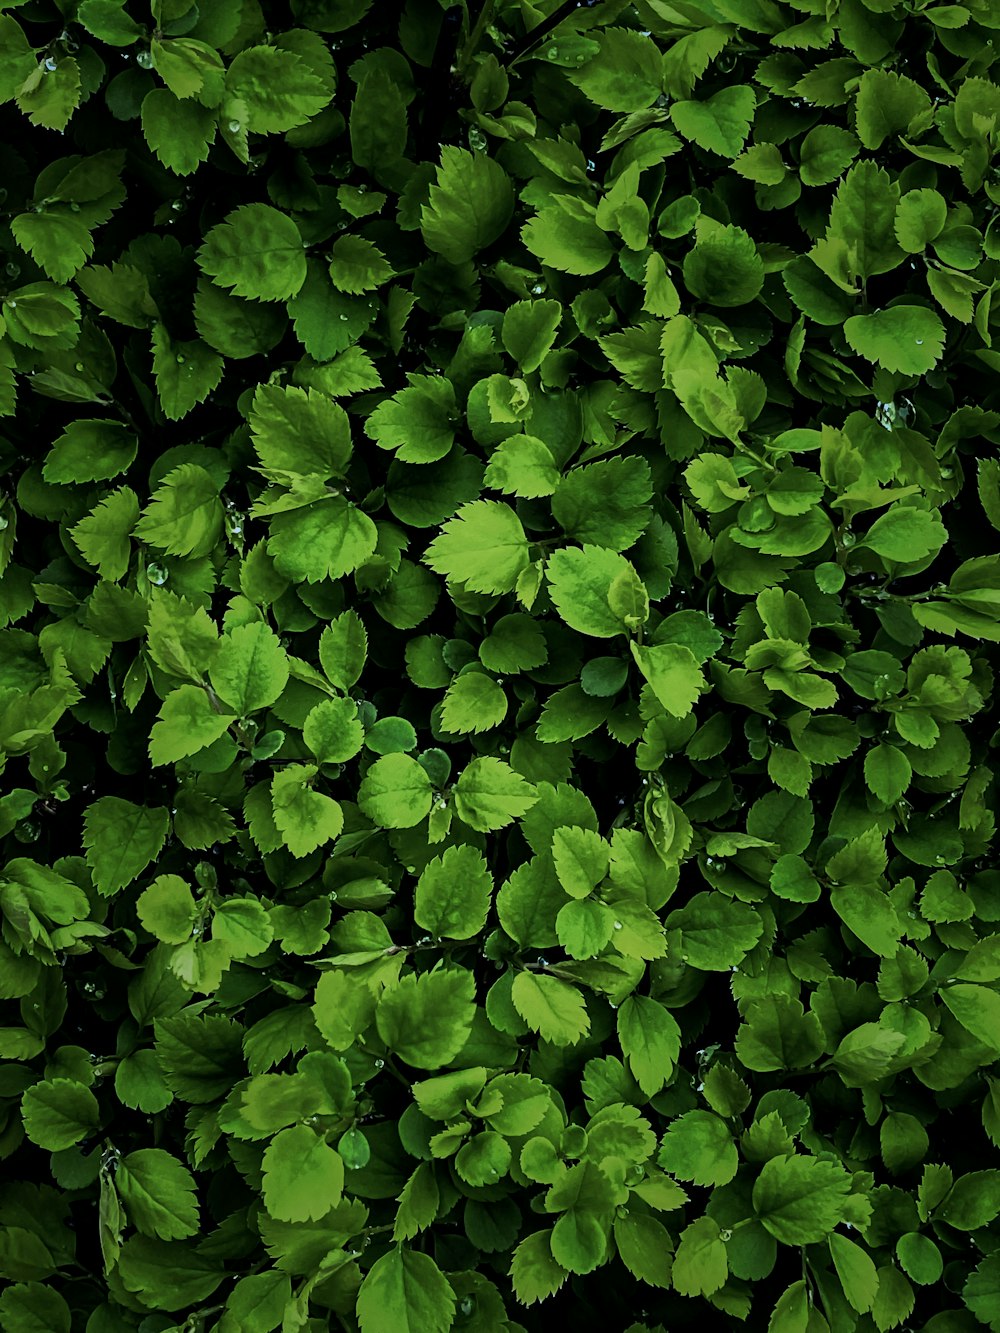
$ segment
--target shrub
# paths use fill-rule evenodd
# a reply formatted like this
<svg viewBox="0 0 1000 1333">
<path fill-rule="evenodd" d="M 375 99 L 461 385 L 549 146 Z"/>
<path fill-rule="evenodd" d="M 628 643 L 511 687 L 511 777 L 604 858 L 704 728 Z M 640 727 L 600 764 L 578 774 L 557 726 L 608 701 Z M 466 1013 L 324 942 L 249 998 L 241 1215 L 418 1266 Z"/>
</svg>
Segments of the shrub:
<svg viewBox="0 0 1000 1333">
<path fill-rule="evenodd" d="M 1000 255 L 1000 89 L 992 77 L 1000 14 L 989 1 L 605 0 L 601 3 L 303 0 L 227 3 L 13 0 L 0 17 L 3 98 L 2 581 L 0 1056 L 0 1323 L 6 1333 L 458 1332 L 746 1327 L 762 1333 L 1000 1329 L 1000 1083 L 1000 875 L 994 867 L 994 662 L 1000 634 L 1000 418 L 992 304 Z"/>
</svg>

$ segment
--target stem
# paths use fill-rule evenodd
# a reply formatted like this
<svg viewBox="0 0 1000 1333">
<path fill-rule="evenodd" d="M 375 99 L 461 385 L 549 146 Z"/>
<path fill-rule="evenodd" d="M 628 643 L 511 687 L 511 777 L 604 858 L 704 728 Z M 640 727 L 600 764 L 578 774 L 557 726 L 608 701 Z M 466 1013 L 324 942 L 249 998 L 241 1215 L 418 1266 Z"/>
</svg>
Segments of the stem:
<svg viewBox="0 0 1000 1333">
<path fill-rule="evenodd" d="M 459 74 L 463 76 L 472 58 L 476 53 L 482 41 L 483 35 L 493 16 L 495 5 L 495 0 L 484 0 L 475 24 L 456 62 Z"/>
</svg>

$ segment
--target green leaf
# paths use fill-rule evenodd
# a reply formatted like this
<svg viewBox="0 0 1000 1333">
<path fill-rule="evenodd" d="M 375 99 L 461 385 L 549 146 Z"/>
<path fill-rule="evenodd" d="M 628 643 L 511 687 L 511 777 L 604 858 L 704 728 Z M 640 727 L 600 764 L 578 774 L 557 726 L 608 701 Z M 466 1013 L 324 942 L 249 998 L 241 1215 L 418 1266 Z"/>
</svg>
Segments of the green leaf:
<svg viewBox="0 0 1000 1333">
<path fill-rule="evenodd" d="M 165 841 L 169 825 L 169 814 L 165 808 L 138 806 L 115 796 L 104 796 L 89 806 L 85 816 L 83 842 L 94 885 L 102 896 L 107 897 L 130 884 L 158 855 Z"/>
<path fill-rule="evenodd" d="M 454 389 L 450 381 L 441 376 L 411 374 L 407 376 L 409 386 L 380 403 L 365 422 L 365 431 L 380 447 L 395 450 L 398 460 L 411 463 L 431 463 L 447 456 L 455 439 L 456 402 Z"/>
<path fill-rule="evenodd" d="M 607 876 L 610 860 L 610 847 L 595 831 L 580 827 L 565 826 L 555 829 L 552 838 L 552 852 L 554 864 L 559 881 L 566 893 L 577 899 L 585 898 Z"/>
<path fill-rule="evenodd" d="M 871 151 L 881 148 L 886 139 L 907 131 L 912 122 L 930 108 L 930 99 L 924 89 L 912 79 L 889 70 L 868 69 L 860 80 L 855 104 L 857 132 L 862 144 Z"/>
<path fill-rule="evenodd" d="M 858 155 L 859 150 L 858 141 L 854 134 L 837 126 L 820 124 L 813 129 L 803 138 L 799 151 L 799 173 L 803 184 L 813 187 L 828 185 L 837 180 Z"/>
<path fill-rule="evenodd" d="M 470 827 L 480 832 L 490 832 L 504 827 L 525 814 L 537 801 L 534 786 L 504 762 L 492 757 L 480 757 L 472 760 L 464 769 L 453 788 L 456 814 Z M 430 803 L 430 794 L 428 789 L 428 808 Z"/>
<path fill-rule="evenodd" d="M 453 264 L 461 264 L 498 239 L 508 225 L 513 211 L 514 195 L 509 176 L 496 161 L 479 152 L 474 153 L 446 144 L 441 151 L 441 160 L 420 217 L 421 232 L 427 247 Z"/>
<path fill-rule="evenodd" d="M 763 932 L 763 923 L 759 915 L 749 906 L 729 899 L 720 894 L 704 892 L 694 895 L 683 909 L 672 912 L 668 918 L 668 928 L 680 931 L 681 958 L 692 966 L 707 971 L 726 971 L 738 965 L 757 942 Z"/>
<path fill-rule="evenodd" d="M 932 1285 L 938 1282 L 942 1276 L 944 1265 L 940 1250 L 932 1239 L 917 1232 L 909 1232 L 899 1237 L 895 1248 L 897 1257 L 903 1270 L 913 1281 L 923 1285 Z"/>
<path fill-rule="evenodd" d="M 521 239 L 528 250 L 545 265 L 558 271 L 576 276 L 589 276 L 604 270 L 613 255 L 613 247 L 605 231 L 597 225 L 595 208 L 581 200 L 559 195 L 553 204 L 543 207 L 521 230 Z"/>
<path fill-rule="evenodd" d="M 805 1013 L 801 1002 L 786 995 L 774 994 L 752 1002 L 747 1008 L 745 1019 L 738 1032 L 736 1042 L 736 1054 L 746 1069 L 762 1072 L 803 1068 L 815 1062 L 825 1050 L 823 1031 L 816 1013 Z"/>
<path fill-rule="evenodd" d="M 210 229 L 197 255 L 198 266 L 221 287 L 232 290 L 235 295 L 263 301 L 284 301 L 294 296 L 303 285 L 306 275 L 306 262 L 301 235 L 292 219 L 269 205 L 250 203 L 229 212 L 224 221 Z"/>
<path fill-rule="evenodd" d="M 27 117 L 31 124 L 63 133 L 81 99 L 81 73 L 78 61 L 71 55 L 62 55 L 53 70 L 48 64 L 40 63 L 33 74 L 29 75 L 20 86 L 16 99 L 18 107 Z"/>
<path fill-rule="evenodd" d="M 832 889 L 830 896 L 831 906 L 844 923 L 877 955 L 888 958 L 895 956 L 903 929 L 892 903 L 883 891 L 875 885 L 858 883 Z"/>
<path fill-rule="evenodd" d="M 272 1217 L 289 1222 L 303 1222 L 322 1218 L 341 1201 L 344 1182 L 344 1165 L 338 1153 L 325 1142 L 324 1138 L 307 1125 L 296 1125 L 279 1131 L 263 1155 L 263 1202 Z"/>
<path fill-rule="evenodd" d="M 182 685 L 169 693 L 161 706 L 158 719 L 152 726 L 149 742 L 150 763 L 155 767 L 173 763 L 196 754 L 224 736 L 235 719 L 235 715 L 227 711 L 220 712 L 215 709 L 205 690 L 193 685 Z"/>
<path fill-rule="evenodd" d="M 38 1282 L 32 1281 L 8 1285 L 0 1297 L 0 1321 L 7 1333 L 71 1333 L 71 1312 L 63 1297 L 55 1290 Z"/>
<path fill-rule="evenodd" d="M 945 544 L 948 538 L 947 531 L 937 514 L 898 503 L 874 521 L 863 537 L 862 544 L 886 559 L 902 563 L 919 561 L 932 554 L 936 554 Z"/>
<path fill-rule="evenodd" d="M 831 1256 L 847 1301 L 854 1310 L 863 1314 L 872 1309 L 879 1287 L 879 1277 L 873 1261 L 866 1251 L 853 1241 L 837 1233 L 832 1233 L 828 1239 Z"/>
<path fill-rule="evenodd" d="M 902 249 L 912 254 L 921 253 L 945 228 L 947 217 L 947 201 L 938 191 L 928 188 L 909 190 L 900 200 L 896 211 L 894 225 L 895 236 Z"/>
<path fill-rule="evenodd" d="M 531 1030 L 537 1032 L 545 1040 L 561 1046 L 573 1046 L 590 1031 L 590 1019 L 581 993 L 573 986 L 555 977 L 520 970 L 514 978 L 511 990 L 511 998 L 518 1013 Z"/>
<path fill-rule="evenodd" d="M 429 973 L 404 975 L 395 986 L 383 992 L 376 1010 L 376 1023 L 379 1035 L 389 1048 L 409 1065 L 421 1069 L 437 1069 L 451 1062 L 466 1043 L 472 1030 L 475 1011 L 475 980 L 468 970 L 457 968 L 444 968 L 439 965 Z"/>
<path fill-rule="evenodd" d="M 723 1120 L 707 1111 L 696 1110 L 685 1113 L 671 1122 L 664 1136 L 657 1160 L 658 1164 L 677 1178 L 702 1186 L 727 1184 L 735 1175 L 739 1164 L 738 1154 L 730 1131 Z"/>
<path fill-rule="evenodd" d="M 672 1014 L 659 1003 L 649 997 L 632 994 L 620 1004 L 617 1019 L 617 1031 L 623 1054 L 633 1077 L 646 1096 L 654 1096 L 671 1080 L 680 1052 L 681 1037 L 680 1030 Z"/>
<path fill-rule="evenodd" d="M 840 183 L 830 213 L 830 224 L 826 237 L 844 246 L 849 274 L 863 279 L 891 270 L 902 261 L 903 255 L 895 239 L 893 225 L 901 188 L 885 170 L 869 159 L 854 164 Z"/>
<path fill-rule="evenodd" d="M 255 450 L 264 468 L 276 474 L 289 473 L 304 475 L 343 476 L 353 453 L 350 426 L 345 410 L 317 390 L 268 383 L 257 386 L 248 418 Z"/>
<path fill-rule="evenodd" d="M 964 983 L 944 987 L 940 993 L 943 1002 L 961 1025 L 977 1039 L 992 1050 L 1000 1054 L 1000 994 L 986 986 Z"/>
<path fill-rule="evenodd" d="M 223 375 L 224 365 L 222 357 L 199 338 L 182 342 L 171 340 L 164 326 L 158 323 L 154 327 L 152 335 L 154 373 L 158 397 L 165 416 L 172 420 L 177 420 L 185 416 L 217 387 Z"/>
<path fill-rule="evenodd" d="M 851 1178 L 840 1163 L 801 1155 L 775 1157 L 765 1162 L 753 1188 L 753 1209 L 768 1232 L 784 1245 L 797 1246 L 817 1243 L 825 1239 L 846 1216 L 847 1200 L 851 1187 Z"/>
<path fill-rule="evenodd" d="M 736 85 L 723 88 L 703 101 L 687 100 L 674 102 L 670 108 L 670 117 L 677 131 L 685 138 L 699 147 L 729 159 L 735 159 L 743 148 L 749 133 L 757 102 L 753 89 L 747 85 Z"/>
<path fill-rule="evenodd" d="M 503 316 L 501 335 L 504 347 L 517 364 L 524 375 L 537 370 L 552 347 L 562 320 L 562 306 L 557 300 L 521 300 L 508 307 Z"/>
<path fill-rule="evenodd" d="M 131 555 L 130 535 L 139 516 L 139 506 L 136 494 L 125 486 L 111 493 L 71 529 L 70 537 L 86 560 L 96 568 L 102 579 L 120 580 L 128 571 Z"/>
<path fill-rule="evenodd" d="M 148 1148 L 132 1152 L 123 1157 L 115 1174 L 115 1184 L 131 1222 L 145 1235 L 167 1240 L 181 1239 L 196 1233 L 199 1228 L 199 1213 L 194 1180 L 189 1170 L 169 1153 L 160 1149 Z"/>
<path fill-rule="evenodd" d="M 357 1314 L 361 1333 L 447 1333 L 453 1326 L 456 1308 L 455 1291 L 430 1255 L 396 1246 L 376 1261 L 366 1275 L 357 1295 Z"/>
<path fill-rule="evenodd" d="M 213 111 L 194 100 L 182 100 L 166 87 L 150 89 L 142 101 L 141 118 L 143 133 L 149 147 L 163 165 L 178 176 L 190 176 L 207 159 L 216 135 L 217 119 Z"/>
<path fill-rule="evenodd" d="M 95 243 L 89 229 L 79 220 L 73 216 L 40 211 L 36 213 L 23 213 L 13 218 L 10 223 L 11 232 L 18 246 L 34 260 L 50 279 L 58 283 L 68 283 L 93 254 Z"/>
<path fill-rule="evenodd" d="M 379 249 L 371 242 L 360 236 L 344 235 L 335 241 L 330 253 L 329 276 L 337 290 L 351 294 L 357 294 L 373 290 L 393 276 L 393 269 Z"/>
<path fill-rule="evenodd" d="M 303 857 L 338 837 L 344 825 L 344 816 L 340 804 L 332 798 L 313 789 L 309 784 L 315 779 L 318 770 L 315 765 L 294 764 L 280 769 L 271 780 L 271 793 L 274 823 L 291 854 L 296 857 Z"/>
<path fill-rule="evenodd" d="M 933 369 L 943 354 L 945 335 L 944 325 L 937 314 L 923 306 L 911 305 L 897 305 L 865 315 L 853 315 L 844 323 L 844 335 L 851 348 L 861 356 L 887 370 L 910 375 L 922 375 Z"/>
<path fill-rule="evenodd" d="M 122 1245 L 116 1271 L 125 1289 L 134 1300 L 135 1293 L 142 1292 L 145 1305 L 153 1309 L 180 1310 L 187 1306 L 201 1304 L 208 1299 L 224 1279 L 224 1273 L 219 1265 L 199 1253 L 187 1242 L 167 1242 L 135 1234 Z"/>
<path fill-rule="evenodd" d="M 710 228 L 699 226 L 696 243 L 685 258 L 683 266 L 684 281 L 690 293 L 701 301 L 716 307 L 730 307 L 747 304 L 758 296 L 764 284 L 764 265 L 753 238 L 740 227 L 716 224 Z"/>
<path fill-rule="evenodd" d="M 367 634 L 364 626 L 356 611 L 348 610 L 333 619 L 325 628 L 319 640 L 319 660 L 327 679 L 337 688 L 346 692 L 359 678 L 363 669 L 367 652 Z"/>
<path fill-rule="evenodd" d="M 70 483 L 110 479 L 128 469 L 136 457 L 138 441 L 134 431 L 117 421 L 101 418 L 71 422 L 53 444 L 43 466 L 43 477 L 49 483 Z"/>
<path fill-rule="evenodd" d="M 449 520 L 428 547 L 422 559 L 436 573 L 461 582 L 470 592 L 500 593 L 513 591 L 519 574 L 529 565 L 528 542 L 521 523 L 512 508 L 499 502 L 483 500 L 462 505 L 453 519 Z"/>
<path fill-rule="evenodd" d="M 684 1296 L 710 1295 L 723 1287 L 730 1272 L 725 1243 L 721 1239 L 722 1232 L 719 1224 L 710 1216 L 703 1216 L 690 1223 L 682 1233 L 674 1257 L 672 1268 L 672 1282 L 675 1289 Z"/>
<path fill-rule="evenodd" d="M 619 1256 L 631 1274 L 647 1285 L 662 1288 L 669 1288 L 671 1267 L 669 1258 L 670 1238 L 665 1228 L 656 1218 L 649 1215 L 632 1212 L 614 1220 L 614 1237 Z"/>
<path fill-rule="evenodd" d="M 1000 1170 L 988 1169 L 968 1173 L 958 1178 L 945 1199 L 935 1212 L 935 1217 L 946 1221 L 950 1227 L 965 1231 L 973 1231 L 989 1225 L 1000 1213 Z"/>
<path fill-rule="evenodd" d="M 329 495 L 304 507 L 276 514 L 270 523 L 270 536 L 267 546 L 278 572 L 293 582 L 319 583 L 329 579 L 339 579 L 359 568 L 376 551 L 378 528 L 369 516 L 341 495 Z"/>
<path fill-rule="evenodd" d="M 886 805 L 894 804 L 908 790 L 912 777 L 912 769 L 909 761 L 901 749 L 895 746 L 881 743 L 871 749 L 865 756 L 864 765 L 865 782 L 872 793 Z"/>
<path fill-rule="evenodd" d="M 23 1095 L 21 1105 L 25 1133 L 31 1141 L 39 1147 L 53 1152 L 68 1148 L 93 1133 L 100 1123 L 100 1112 L 96 1098 L 87 1086 L 67 1078 L 54 1078 L 35 1082 Z"/>
<path fill-rule="evenodd" d="M 568 77 L 587 99 L 605 110 L 615 112 L 637 112 L 645 110 L 655 101 L 661 89 L 661 52 L 648 35 L 623 27 L 608 27 L 599 32 L 600 49 L 589 61 L 577 67 L 571 67 Z M 545 42 L 544 52 L 547 59 L 558 59 L 558 52 L 565 39 L 556 34 Z"/>
<path fill-rule="evenodd" d="M 366 816 L 382 828 L 410 828 L 420 823 L 430 810 L 434 799 L 432 785 L 425 769 L 413 758 L 405 754 L 391 754 L 376 760 L 368 770 L 361 784 L 357 801 Z"/>
<path fill-rule="evenodd" d="M 273 705 L 281 696 L 289 677 L 288 658 L 277 637 L 268 626 L 259 621 L 232 629 L 221 638 L 209 672 L 212 686 L 219 699 L 242 718 Z"/>
<path fill-rule="evenodd" d="M 264 907 L 256 898 L 228 896 L 216 904 L 212 920 L 212 938 L 223 943 L 231 957 L 238 960 L 259 955 L 268 948 L 274 937 L 274 930 Z"/>
<path fill-rule="evenodd" d="M 226 73 L 226 92 L 246 108 L 246 128 L 253 133 L 284 133 L 304 123 L 321 111 L 330 100 L 328 88 L 307 62 L 293 51 L 276 46 L 258 45 L 241 50 L 233 59 Z"/>
<path fill-rule="evenodd" d="M 630 647 L 633 657 L 660 704 L 675 717 L 688 716 L 705 685 L 705 678 L 694 655 L 688 647 L 674 643 L 645 647 L 631 640 Z"/>
<path fill-rule="evenodd" d="M 642 584 L 634 568 L 626 558 L 615 552 L 594 546 L 579 548 L 565 548 L 554 551 L 547 562 L 546 569 L 552 600 L 560 616 L 569 627 L 585 634 L 607 638 L 626 632 L 626 623 L 618 609 L 625 610 L 618 589 L 624 594 L 627 588 Z M 616 606 L 610 605 L 613 590 L 616 598 Z M 615 584 L 620 578 L 626 580 L 620 585 Z"/>
<path fill-rule="evenodd" d="M 526 1306 L 545 1300 L 561 1288 L 569 1275 L 567 1270 L 553 1258 L 550 1245 L 551 1229 L 536 1231 L 525 1237 L 518 1245 L 513 1254 L 510 1269 L 511 1281 L 518 1300 Z"/>
<path fill-rule="evenodd" d="M 414 921 L 437 938 L 471 939 L 484 928 L 492 902 L 493 881 L 485 859 L 474 847 L 463 845 L 448 847 L 443 854 L 430 860 L 421 873 L 414 893 Z"/>
<path fill-rule="evenodd" d="M 534 436 L 519 434 L 501 442 L 491 455 L 484 476 L 484 483 L 489 487 L 524 498 L 534 498 L 553 494 L 559 484 L 560 474 L 549 448 Z"/>
<path fill-rule="evenodd" d="M 189 886 L 180 876 L 173 874 L 164 874 L 157 877 L 141 894 L 136 905 L 137 914 L 145 929 L 162 942 L 170 944 L 181 944 L 188 940 L 197 915 L 196 905 Z"/>
<path fill-rule="evenodd" d="M 574 469 L 560 481 L 552 501 L 552 515 L 567 533 L 582 543 L 614 550 L 625 550 L 633 545 L 650 523 L 651 475 L 644 460 L 632 458 L 603 460 Z"/>
<path fill-rule="evenodd" d="M 357 704 L 350 698 L 322 700 L 310 710 L 303 725 L 303 739 L 318 763 L 342 763 L 356 755 L 361 749 L 365 738 L 364 729 L 357 715 Z"/>
<path fill-rule="evenodd" d="M 171 556 L 197 557 L 206 555 L 213 550 L 221 535 L 224 513 L 217 482 L 208 471 L 195 463 L 182 463 L 167 474 L 153 495 L 135 527 L 136 537 Z"/>
</svg>

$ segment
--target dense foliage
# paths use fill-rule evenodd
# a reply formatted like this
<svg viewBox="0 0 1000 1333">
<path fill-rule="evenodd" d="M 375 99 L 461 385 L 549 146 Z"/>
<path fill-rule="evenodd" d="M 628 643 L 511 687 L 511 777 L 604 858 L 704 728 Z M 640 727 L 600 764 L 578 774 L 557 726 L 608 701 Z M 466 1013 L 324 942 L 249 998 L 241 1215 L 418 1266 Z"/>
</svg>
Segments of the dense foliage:
<svg viewBox="0 0 1000 1333">
<path fill-rule="evenodd" d="M 1000 11 L 991 0 L 604 0 L 600 3 L 288 0 L 5 0 L 0 18 L 2 625 L 0 632 L 0 913 L 0 1325 L 5 1333 L 417 1333 L 746 1327 L 772 1333 L 1000 1330 L 1000 872 L 995 867 L 995 664 L 1000 636 L 1000 352 L 992 349 L 1000 244 Z"/>
</svg>

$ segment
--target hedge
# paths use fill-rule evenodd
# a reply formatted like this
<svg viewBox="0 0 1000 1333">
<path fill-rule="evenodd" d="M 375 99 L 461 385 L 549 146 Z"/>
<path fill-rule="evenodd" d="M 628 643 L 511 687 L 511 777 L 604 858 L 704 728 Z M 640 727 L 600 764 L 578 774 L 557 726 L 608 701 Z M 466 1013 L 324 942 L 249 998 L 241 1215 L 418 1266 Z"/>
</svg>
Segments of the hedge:
<svg viewBox="0 0 1000 1333">
<path fill-rule="evenodd" d="M 5 1333 L 524 1333 L 748 1328 L 753 1333 L 1000 1330 L 1000 872 L 996 867 L 995 666 L 1000 635 L 1000 351 L 993 348 L 1000 248 L 1000 10 L 989 0 L 469 0 L 446 8 L 435 0 L 7 0 L 1 7 L 0 530 L 0 865 L 0 1325 Z"/>
</svg>

